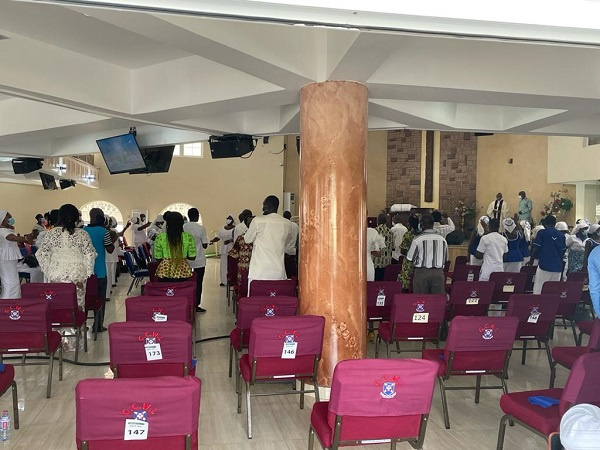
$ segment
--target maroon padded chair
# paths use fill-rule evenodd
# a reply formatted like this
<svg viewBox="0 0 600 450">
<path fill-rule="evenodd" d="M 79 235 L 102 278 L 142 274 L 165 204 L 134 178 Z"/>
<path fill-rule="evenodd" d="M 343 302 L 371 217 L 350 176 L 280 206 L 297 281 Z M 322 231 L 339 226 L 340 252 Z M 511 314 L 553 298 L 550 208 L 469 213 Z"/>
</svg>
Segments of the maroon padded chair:
<svg viewBox="0 0 600 450">
<path fill-rule="evenodd" d="M 463 255 L 459 255 L 455 257 L 454 266 L 454 270 L 456 270 L 456 267 L 461 265 L 465 265 L 469 264 L 469 256 Z"/>
<path fill-rule="evenodd" d="M 600 351 L 600 319 L 594 319 L 589 341 L 587 346 L 563 347 L 554 347 L 551 352 L 553 361 L 551 367 L 550 389 L 554 387 L 556 372 L 556 366 L 559 364 L 566 368 L 571 369 L 577 358 L 582 355 L 587 353 Z"/>
<path fill-rule="evenodd" d="M 300 409 L 304 409 L 304 394 L 315 392 L 316 401 L 320 401 L 317 380 L 317 369 L 322 350 L 325 317 L 307 315 L 294 317 L 257 318 L 252 321 L 250 331 L 249 351 L 240 358 L 240 375 L 245 383 L 246 390 L 247 422 L 247 429 L 248 439 L 252 438 L 252 429 L 251 396 L 260 395 L 300 394 Z M 300 390 L 279 391 L 275 392 L 252 394 L 251 387 L 258 383 L 289 382 L 294 382 L 300 380 Z M 238 397 L 238 413 L 241 413 L 242 392 L 239 388 Z M 305 390 L 305 382 L 308 378 L 313 384 L 314 388 L 310 390 Z M 293 358 L 289 346 L 295 346 Z"/>
<path fill-rule="evenodd" d="M 235 354 L 236 376 L 236 392 L 239 392 L 240 385 L 239 368 L 239 362 L 240 354 L 244 349 L 248 348 L 249 343 L 250 327 L 253 319 L 261 317 L 277 317 L 296 316 L 298 312 L 298 298 L 285 296 L 273 297 L 256 296 L 252 297 L 241 298 L 238 307 L 238 316 L 235 328 L 230 332 L 229 377 L 232 377 L 232 371 L 234 356 Z"/>
<path fill-rule="evenodd" d="M 238 258 L 234 258 L 228 255 L 227 260 L 227 276 L 226 274 L 227 282 L 226 291 L 227 297 L 228 305 L 230 307 L 231 295 L 235 288 L 237 284 L 238 274 Z"/>
<path fill-rule="evenodd" d="M 402 255 L 400 258 L 400 262 L 397 264 L 390 264 L 384 268 L 384 276 L 383 281 L 397 282 L 398 280 L 398 276 L 402 268 L 402 261 L 404 257 Z"/>
<path fill-rule="evenodd" d="M 14 380 L 14 376 L 15 374 L 13 365 L 6 364 L 4 367 L 4 371 L 0 372 L 0 396 L 4 395 L 10 387 L 12 392 L 13 419 L 14 427 L 15 429 L 19 429 L 19 421 L 18 398 L 17 384 Z"/>
<path fill-rule="evenodd" d="M 577 323 L 577 324 L 579 331 L 578 337 L 576 343 L 577 346 L 581 346 L 584 333 L 586 335 L 591 335 L 591 329 L 592 331 L 594 321 L 592 320 L 584 320 L 586 321 L 581 321 Z"/>
<path fill-rule="evenodd" d="M 504 304 L 508 303 L 510 296 L 514 294 L 521 294 L 525 293 L 525 287 L 527 278 L 527 274 L 523 273 L 503 272 L 493 272 L 490 276 L 489 281 L 494 282 L 495 286 L 495 289 L 492 303 L 500 304 Z"/>
<path fill-rule="evenodd" d="M 297 279 L 290 279 L 286 280 L 252 280 L 249 288 L 248 297 L 257 296 L 286 296 L 297 297 Z"/>
<path fill-rule="evenodd" d="M 67 334 L 64 330 L 61 334 L 63 336 L 76 338 L 75 354 L 75 362 L 78 362 L 80 340 L 83 333 L 85 350 L 87 350 L 87 335 L 85 328 L 87 318 L 87 314 L 78 307 L 76 287 L 74 283 L 28 283 L 22 286 L 22 296 L 24 300 L 31 298 L 39 298 L 47 300 L 50 304 L 51 312 L 50 314 L 52 327 L 60 329 L 76 329 L 76 334 Z"/>
<path fill-rule="evenodd" d="M 583 291 L 581 299 L 581 302 L 588 306 L 593 310 L 591 303 L 591 299 L 589 291 L 589 279 L 587 271 L 580 271 L 576 272 L 569 272 L 567 275 L 567 281 L 582 281 L 584 284 Z"/>
<path fill-rule="evenodd" d="M 402 284 L 396 281 L 367 281 L 367 321 L 371 323 L 375 321 L 389 321 L 393 301 L 396 294 L 402 293 Z"/>
<path fill-rule="evenodd" d="M 450 277 L 450 283 L 447 282 L 445 286 L 446 292 L 450 293 L 452 288 L 453 284 L 459 281 L 465 281 L 474 282 L 479 280 L 479 275 L 481 270 L 481 266 L 475 265 L 462 264 L 455 267 Z"/>
<path fill-rule="evenodd" d="M 442 294 L 398 294 L 394 296 L 389 322 L 381 322 L 378 329 L 376 344 L 375 356 L 378 357 L 379 351 L 379 346 L 382 340 L 386 345 L 387 358 L 390 358 L 390 344 L 396 344 L 396 351 L 400 353 L 399 342 L 404 341 L 422 341 L 422 350 L 426 349 L 426 341 L 435 341 L 437 346 L 440 340 L 441 326 L 444 320 L 446 307 L 446 296 Z"/>
<path fill-rule="evenodd" d="M 163 377 L 143 379 L 89 379 L 80 381 L 75 388 L 76 404 L 76 444 L 78 450 L 154 450 L 175 449 L 198 450 L 198 440 L 199 412 L 201 392 L 201 382 L 197 377 Z M 127 420 L 147 422 L 147 440 L 124 440 Z"/>
<path fill-rule="evenodd" d="M 513 350 L 522 350 L 522 358 L 521 362 L 523 366 L 526 361 L 527 343 L 530 341 L 538 342 L 538 347 L 531 350 L 545 350 L 551 367 L 552 363 L 549 345 L 553 324 L 559 305 L 560 298 L 559 294 L 542 294 L 538 295 L 530 294 L 515 294 L 510 297 L 506 312 L 506 316 L 513 316 L 519 318 L 519 325 L 517 330 L 516 339 L 522 341 L 522 348 Z M 544 348 L 539 347 L 543 342 Z"/>
<path fill-rule="evenodd" d="M 162 323 L 138 322 L 123 322 L 110 324 L 108 328 L 109 338 L 109 351 L 110 367 L 116 378 L 138 378 L 168 376 L 182 376 L 193 375 L 195 371 L 192 365 L 191 325 L 185 322 L 170 321 Z M 160 344 L 160 359 L 151 360 L 146 345 Z"/>
<path fill-rule="evenodd" d="M 59 332 L 53 331 L 50 318 L 51 312 L 49 302 L 44 299 L 2 299 L 0 303 L 0 355 L 21 355 L 43 353 L 48 356 L 48 377 L 46 397 L 50 399 L 51 393 L 54 357 L 57 350 L 59 355 L 59 381 L 61 381 L 63 368 L 61 337 Z M 26 365 L 25 361 L 14 365 Z"/>
<path fill-rule="evenodd" d="M 480 389 L 501 389 L 507 394 L 507 388 L 505 379 L 518 325 L 518 317 L 471 317 L 459 316 L 454 318 L 450 324 L 445 350 L 423 350 L 422 358 L 440 363 L 438 374 L 446 429 L 450 428 L 449 416 L 445 390 L 475 390 L 475 403 L 479 403 Z M 461 387 L 455 386 L 447 387 L 445 382 L 453 376 L 466 376 L 476 375 L 476 386 Z M 481 375 L 492 375 L 500 377 L 501 385 L 481 387 Z"/>
<path fill-rule="evenodd" d="M 187 298 L 183 296 L 174 297 L 144 296 L 138 296 L 125 299 L 126 315 L 126 321 L 146 321 L 157 322 L 178 321 L 189 322 L 189 316 L 190 312 Z"/>
<path fill-rule="evenodd" d="M 197 334 L 196 315 L 196 299 L 197 285 L 195 281 L 185 281 L 181 282 L 149 282 L 144 285 L 144 290 L 143 295 L 148 296 L 164 296 L 168 297 L 185 296 L 188 300 L 189 316 L 189 322 L 193 328 L 193 338 L 195 343 Z M 193 344 L 193 355 L 196 356 L 196 348 Z"/>
<path fill-rule="evenodd" d="M 418 359 L 385 360 L 369 359 L 340 361 L 336 366 L 333 375 L 330 399 L 328 402 L 317 402 L 313 406 L 309 431 L 309 450 L 313 449 L 315 432 L 322 448 L 337 450 L 340 446 L 375 444 L 383 442 L 391 442 L 394 449 L 396 442 L 408 441 L 414 448 L 422 448 L 439 364 Z"/>
<path fill-rule="evenodd" d="M 567 319 L 570 323 L 571 328 L 576 346 L 578 343 L 577 333 L 575 327 L 575 311 L 577 306 L 580 301 L 583 291 L 584 281 L 568 281 L 564 282 L 558 281 L 548 281 L 544 283 L 541 294 L 554 294 L 559 295 L 560 301 L 556 315 L 556 319 L 561 319 L 566 330 L 566 321 Z"/>
<path fill-rule="evenodd" d="M 460 315 L 469 316 L 486 316 L 493 297 L 494 287 L 494 283 L 490 282 L 474 281 L 457 281 L 453 283 L 449 299 L 446 320 L 450 321 L 455 317 Z"/>
<path fill-rule="evenodd" d="M 98 295 L 98 281 L 96 275 L 92 274 L 86 282 L 85 307 L 86 320 L 90 319 L 89 312 L 93 310 L 93 316 L 95 327 L 92 327 L 93 331 L 94 341 L 97 341 L 97 336 L 98 332 L 97 327 L 100 322 L 95 320 L 99 312 L 103 305 L 103 301 Z M 87 353 L 87 338 L 84 341 L 84 349 Z"/>
<path fill-rule="evenodd" d="M 560 422 L 563 415 L 571 406 L 583 403 L 595 404 L 600 407 L 600 389 L 598 389 L 598 381 L 600 377 L 600 353 L 588 353 L 577 358 L 567 380 L 564 388 L 554 388 L 542 390 L 528 391 L 505 394 L 500 398 L 500 406 L 504 414 L 500 422 L 497 446 L 497 450 L 502 450 L 504 442 L 507 421 L 516 422 L 546 439 L 551 434 L 559 431 Z M 559 401 L 559 405 L 554 405 L 546 408 L 530 403 L 528 399 L 535 396 L 541 396 L 550 397 Z"/>
<path fill-rule="evenodd" d="M 527 266 L 523 265 L 520 270 L 520 273 L 524 273 L 528 276 L 526 278 L 525 289 L 525 293 L 532 293 L 533 291 L 534 284 L 535 280 L 535 275 L 537 270 L 537 266 Z"/>
</svg>

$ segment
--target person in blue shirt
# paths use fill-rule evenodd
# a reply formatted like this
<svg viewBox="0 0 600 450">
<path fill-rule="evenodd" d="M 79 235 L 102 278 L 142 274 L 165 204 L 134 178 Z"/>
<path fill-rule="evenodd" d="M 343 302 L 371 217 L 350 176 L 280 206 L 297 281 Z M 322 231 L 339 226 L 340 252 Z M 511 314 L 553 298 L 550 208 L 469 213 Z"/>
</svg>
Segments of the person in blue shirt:
<svg viewBox="0 0 600 450">
<path fill-rule="evenodd" d="M 90 217 L 90 224 L 83 228 L 90 236 L 93 245 L 97 254 L 94 267 L 94 272 L 98 280 L 98 296 L 102 301 L 102 307 L 95 317 L 94 325 L 94 329 L 100 332 L 108 330 L 103 326 L 105 309 L 107 284 L 106 261 L 106 252 L 111 253 L 115 250 L 109 231 L 104 227 L 105 219 L 103 211 L 98 208 L 92 208 L 89 213 Z"/>
<path fill-rule="evenodd" d="M 543 221 L 544 228 L 537 233 L 531 254 L 531 258 L 527 265 L 532 266 L 535 259 L 539 259 L 538 268 L 535 275 L 533 294 L 541 294 L 543 284 L 547 281 L 560 281 L 563 269 L 563 257 L 566 250 L 566 240 L 564 234 L 555 228 L 556 222 L 556 218 L 549 214 Z"/>
<path fill-rule="evenodd" d="M 600 250 L 597 250 L 599 246 L 595 246 L 590 252 L 587 261 L 587 266 L 589 285 L 589 291 L 594 311 L 597 317 L 600 312 Z"/>
</svg>

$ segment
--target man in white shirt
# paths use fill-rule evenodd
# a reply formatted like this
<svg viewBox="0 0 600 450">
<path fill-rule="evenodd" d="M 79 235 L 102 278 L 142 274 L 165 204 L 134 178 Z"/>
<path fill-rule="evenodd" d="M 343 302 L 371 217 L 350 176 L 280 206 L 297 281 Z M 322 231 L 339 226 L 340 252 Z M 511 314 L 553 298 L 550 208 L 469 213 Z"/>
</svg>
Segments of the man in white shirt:
<svg viewBox="0 0 600 450">
<path fill-rule="evenodd" d="M 189 233 L 194 237 L 196 249 L 196 259 L 187 261 L 190 266 L 197 275 L 196 304 L 196 312 L 203 313 L 207 310 L 201 307 L 201 303 L 203 280 L 205 272 L 206 260 L 204 251 L 208 245 L 208 240 L 206 231 L 204 227 L 198 223 L 199 217 L 199 212 L 197 208 L 190 208 L 187 214 L 190 221 L 183 225 L 183 230 Z"/>
<path fill-rule="evenodd" d="M 488 225 L 483 220 L 480 222 L 486 232 L 481 238 L 475 254 L 475 258 L 483 260 L 479 277 L 479 281 L 488 281 L 492 272 L 504 272 L 504 256 L 508 251 L 508 240 L 498 232 L 500 223 L 498 219 L 490 219 Z"/>
<path fill-rule="evenodd" d="M 133 244 L 137 251 L 137 247 L 148 241 L 146 229 L 153 223 L 151 222 L 145 223 L 146 219 L 146 214 L 140 214 L 140 216 L 134 219 L 133 222 L 132 232 L 133 238 Z"/>
<path fill-rule="evenodd" d="M 434 222 L 433 227 L 434 231 L 439 234 L 445 239 L 449 233 L 455 230 L 455 226 L 449 217 L 447 224 L 442 224 L 442 214 L 438 211 L 434 211 L 432 214 Z"/>
<path fill-rule="evenodd" d="M 253 243 L 253 249 L 248 272 L 249 283 L 253 280 L 280 280 L 287 279 L 284 260 L 284 255 L 292 250 L 295 245 L 295 239 L 291 223 L 278 214 L 279 200 L 276 196 L 270 195 L 263 201 L 263 216 L 256 216 L 250 224 L 244 238 L 247 243 Z"/>
<path fill-rule="evenodd" d="M 283 216 L 285 219 L 289 221 L 293 231 L 294 241 L 294 247 L 288 251 L 286 251 L 285 260 L 286 272 L 288 277 L 298 276 L 297 255 L 297 251 L 299 235 L 299 226 L 295 222 L 291 221 L 292 216 L 290 211 L 284 211 Z"/>
<path fill-rule="evenodd" d="M 392 220 L 393 225 L 390 230 L 393 236 L 394 240 L 394 247 L 392 251 L 392 263 L 397 264 L 399 261 L 401 255 L 400 248 L 403 238 L 405 234 L 408 230 L 401 222 L 400 215 L 396 214 Z"/>
<path fill-rule="evenodd" d="M 248 228 L 245 223 L 245 219 L 248 217 L 252 217 L 253 215 L 252 211 L 248 209 L 244 209 L 239 215 L 239 223 L 235 226 L 233 236 L 233 242 L 235 242 L 239 236 L 243 235 L 247 232 Z"/>
</svg>

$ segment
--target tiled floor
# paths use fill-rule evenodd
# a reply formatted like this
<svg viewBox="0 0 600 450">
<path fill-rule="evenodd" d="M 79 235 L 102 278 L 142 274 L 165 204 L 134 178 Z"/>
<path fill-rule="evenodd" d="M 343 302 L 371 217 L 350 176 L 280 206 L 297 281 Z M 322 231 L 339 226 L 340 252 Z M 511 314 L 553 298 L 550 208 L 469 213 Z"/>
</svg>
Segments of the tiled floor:
<svg viewBox="0 0 600 450">
<path fill-rule="evenodd" d="M 245 404 L 241 415 L 236 413 L 237 400 L 232 379 L 228 378 L 228 339 L 217 339 L 198 344 L 198 375 L 203 381 L 199 434 L 200 448 L 213 450 L 222 449 L 298 450 L 307 448 L 308 429 L 312 400 L 308 400 L 305 410 L 299 410 L 297 396 L 256 397 L 253 401 L 253 440 L 247 440 L 245 430 Z M 51 399 L 45 399 L 46 366 L 16 367 L 16 379 L 18 383 L 21 429 L 12 431 L 10 442 L 0 443 L 0 449 L 27 449 L 66 450 L 75 448 L 75 414 L 74 387 L 79 380 L 103 376 L 107 369 L 105 365 L 90 367 L 65 364 L 64 380 L 59 383 L 56 365 Z M 475 405 L 473 393 L 468 391 L 449 391 L 448 396 L 451 424 L 451 430 L 444 429 L 439 391 L 436 387 L 424 448 L 428 450 L 482 450 L 495 448 L 499 421 L 502 414 L 498 405 L 500 390 L 482 391 L 480 403 Z M 234 323 L 232 314 L 226 303 L 225 288 L 218 286 L 218 260 L 209 258 L 206 272 L 203 304 L 209 311 L 199 317 L 200 338 L 228 335 Z M 508 385 L 510 391 L 546 388 L 549 380 L 548 363 L 544 352 L 529 352 L 526 366 L 520 365 L 520 352 L 515 352 L 510 365 Z M 519 426 L 508 428 L 505 446 L 506 450 L 547 449 L 543 440 Z M 108 322 L 125 320 L 124 301 L 129 282 L 125 274 L 121 279 L 112 300 L 108 305 L 107 318 Z M 96 343 L 91 343 L 89 352 L 81 357 L 82 362 L 108 362 L 108 336 L 103 332 Z M 558 327 L 554 345 L 574 345 L 570 331 Z M 11 398 L 9 392 L 0 399 L 0 409 L 11 409 Z M 556 386 L 563 386 L 568 372 L 559 368 Z M 388 449 L 389 444 L 357 448 Z M 368 343 L 369 356 L 374 356 L 374 343 Z M 472 380 L 451 380 L 450 384 L 468 383 Z M 408 444 L 402 443 L 397 448 L 411 448 Z M 405 355 L 418 357 L 418 352 Z"/>
</svg>

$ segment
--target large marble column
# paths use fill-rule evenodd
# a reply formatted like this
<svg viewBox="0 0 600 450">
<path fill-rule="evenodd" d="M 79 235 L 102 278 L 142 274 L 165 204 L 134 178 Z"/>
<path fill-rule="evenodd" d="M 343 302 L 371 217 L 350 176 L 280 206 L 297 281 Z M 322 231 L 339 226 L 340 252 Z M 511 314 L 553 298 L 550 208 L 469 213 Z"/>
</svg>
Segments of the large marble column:
<svg viewBox="0 0 600 450">
<path fill-rule="evenodd" d="M 300 313 L 321 315 L 326 318 L 322 359 L 319 368 L 318 385 L 330 386 L 334 368 L 338 361 L 354 358 L 363 358 L 366 353 L 366 152 L 368 126 L 367 121 L 367 87 L 359 83 L 343 81 L 330 81 L 308 85 L 302 88 L 300 102 L 301 128 L 300 175 L 300 249 L 299 258 Z"/>
</svg>

